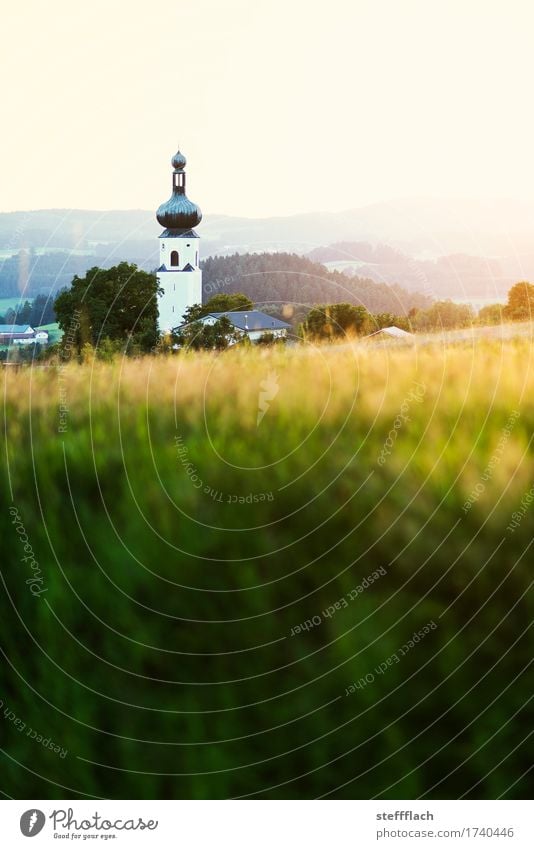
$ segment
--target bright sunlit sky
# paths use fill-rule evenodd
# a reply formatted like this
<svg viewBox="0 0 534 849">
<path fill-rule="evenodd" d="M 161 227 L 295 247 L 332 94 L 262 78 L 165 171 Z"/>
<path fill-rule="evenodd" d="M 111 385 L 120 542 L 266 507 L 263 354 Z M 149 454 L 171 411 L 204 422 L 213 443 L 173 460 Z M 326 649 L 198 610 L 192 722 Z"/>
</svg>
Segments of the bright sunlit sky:
<svg viewBox="0 0 534 849">
<path fill-rule="evenodd" d="M 159 0 L 155 3 L 118 0 L 28 0 L 3 6 L 0 60 L 2 87 L 2 156 L 0 160 L 0 210 L 63 207 L 101 209 L 154 208 L 170 194 L 170 158 L 179 143 L 188 160 L 188 195 L 209 213 L 255 216 L 324 210 L 336 211 L 400 197 L 534 197 L 532 6 L 529 0 L 353 0 Z"/>
</svg>

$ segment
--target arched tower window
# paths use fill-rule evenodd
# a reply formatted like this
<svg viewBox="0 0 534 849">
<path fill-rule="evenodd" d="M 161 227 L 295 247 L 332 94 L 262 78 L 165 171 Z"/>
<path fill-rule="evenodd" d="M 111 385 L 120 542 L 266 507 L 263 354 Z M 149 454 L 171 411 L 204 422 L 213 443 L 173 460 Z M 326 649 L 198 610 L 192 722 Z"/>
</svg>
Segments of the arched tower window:
<svg viewBox="0 0 534 849">
<path fill-rule="evenodd" d="M 171 252 L 170 259 L 170 263 L 171 267 L 174 267 L 179 266 L 179 256 L 178 251 L 174 250 Z"/>
</svg>

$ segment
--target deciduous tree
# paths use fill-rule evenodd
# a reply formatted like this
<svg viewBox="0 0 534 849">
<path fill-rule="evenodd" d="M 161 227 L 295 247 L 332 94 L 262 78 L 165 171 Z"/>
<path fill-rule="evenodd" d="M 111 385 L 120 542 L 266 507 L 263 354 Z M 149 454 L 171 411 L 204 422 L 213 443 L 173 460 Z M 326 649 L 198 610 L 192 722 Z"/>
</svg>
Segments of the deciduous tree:
<svg viewBox="0 0 534 849">
<path fill-rule="evenodd" d="M 525 281 L 521 281 L 512 286 L 508 293 L 508 301 L 502 311 L 506 320 L 522 321 L 534 319 L 534 285 Z"/>
<path fill-rule="evenodd" d="M 158 309 L 157 296 L 159 292 L 156 276 L 140 270 L 136 265 L 124 262 L 109 269 L 92 267 L 83 278 L 75 276 L 70 288 L 61 292 L 55 300 L 54 307 L 59 324 L 70 344 L 78 353 L 85 342 L 97 347 L 104 339 L 123 342 L 127 351 L 129 345 L 147 352 L 156 344 L 158 337 L 157 325 Z"/>
</svg>

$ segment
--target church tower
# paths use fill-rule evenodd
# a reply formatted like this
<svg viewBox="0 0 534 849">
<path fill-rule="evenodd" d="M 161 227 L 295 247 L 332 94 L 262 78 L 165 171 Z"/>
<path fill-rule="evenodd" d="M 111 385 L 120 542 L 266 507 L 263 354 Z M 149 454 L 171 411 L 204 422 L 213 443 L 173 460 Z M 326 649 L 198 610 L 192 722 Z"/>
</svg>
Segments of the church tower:
<svg viewBox="0 0 534 849">
<path fill-rule="evenodd" d="M 163 290 L 163 294 L 158 298 L 159 312 L 158 327 L 160 332 L 164 333 L 183 323 L 183 314 L 188 307 L 202 302 L 202 273 L 199 266 L 199 237 L 193 228 L 200 223 L 202 216 L 200 209 L 187 198 L 185 190 L 186 177 L 185 172 L 186 159 L 179 150 L 171 160 L 173 170 L 171 198 L 159 207 L 156 214 L 157 219 L 161 226 L 165 228 L 159 237 L 160 247 L 160 263 L 157 273 L 158 284 Z"/>
</svg>

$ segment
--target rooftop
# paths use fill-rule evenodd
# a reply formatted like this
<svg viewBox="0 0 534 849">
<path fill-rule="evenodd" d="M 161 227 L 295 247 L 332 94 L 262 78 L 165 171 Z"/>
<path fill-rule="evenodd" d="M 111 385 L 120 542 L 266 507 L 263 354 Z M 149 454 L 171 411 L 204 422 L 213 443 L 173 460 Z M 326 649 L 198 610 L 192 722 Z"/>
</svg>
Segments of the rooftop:
<svg viewBox="0 0 534 849">
<path fill-rule="evenodd" d="M 242 330 L 256 331 L 263 330 L 289 329 L 290 325 L 280 320 L 258 310 L 244 311 L 231 311 L 210 313 L 209 316 L 219 319 L 224 316 L 228 318 L 232 325 Z"/>
<path fill-rule="evenodd" d="M 415 334 L 413 334 L 395 326 L 391 326 L 382 328 L 368 335 L 366 338 L 370 338 L 379 334 L 384 334 L 396 337 L 411 337 Z"/>
<path fill-rule="evenodd" d="M 33 329 L 29 324 L 24 325 L 4 324 L 0 326 L 0 334 L 30 333 L 33 333 Z"/>
</svg>

